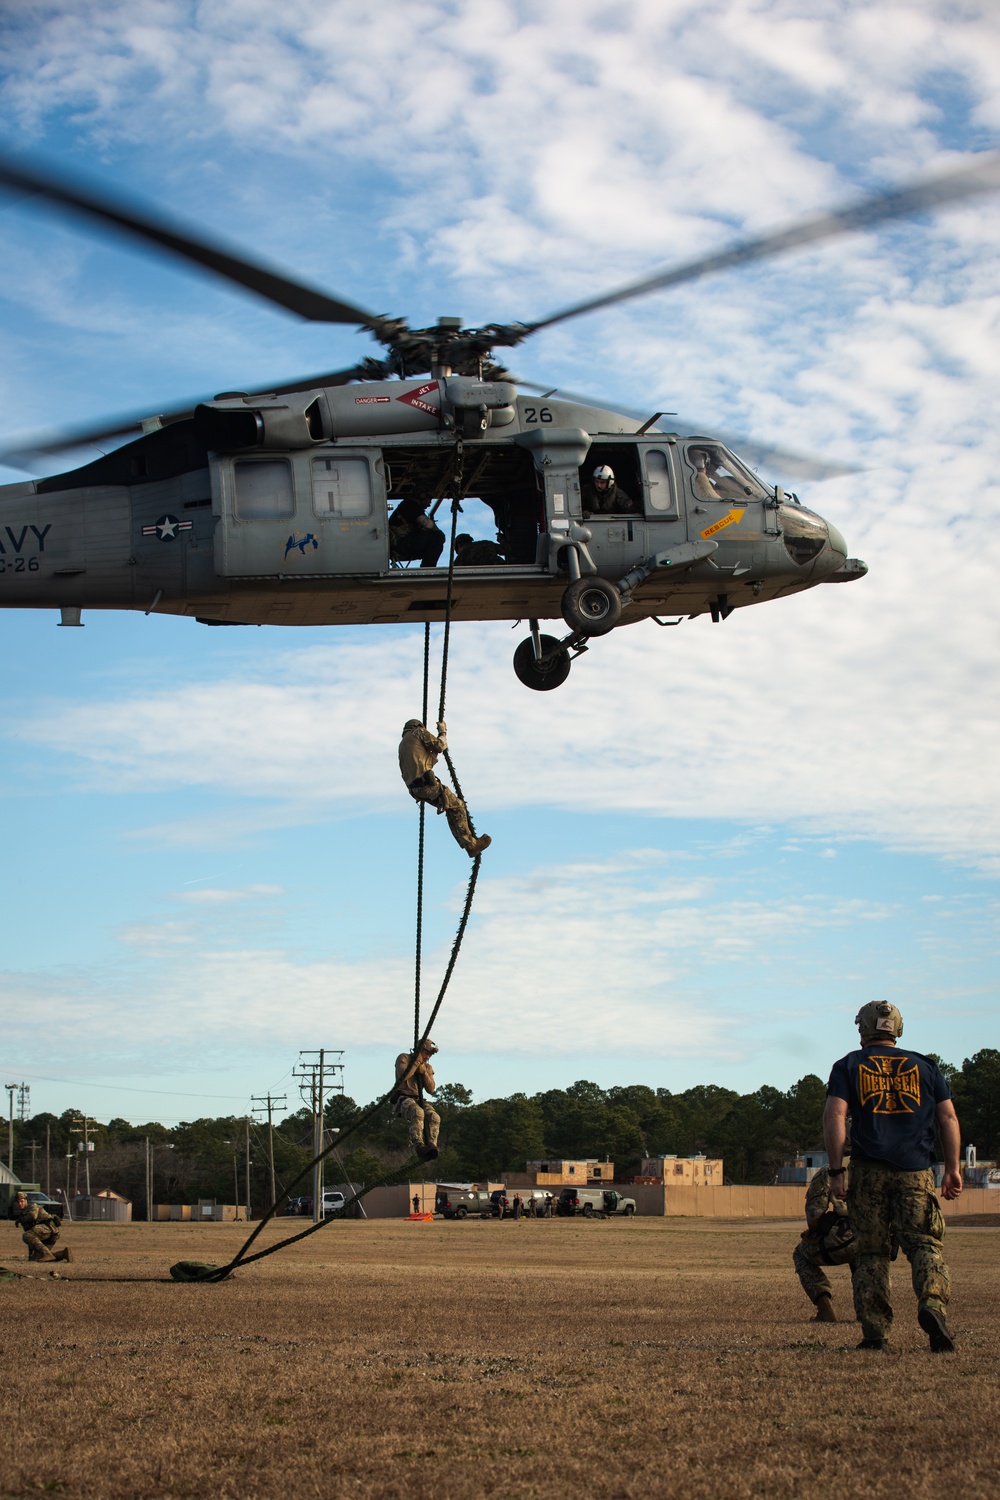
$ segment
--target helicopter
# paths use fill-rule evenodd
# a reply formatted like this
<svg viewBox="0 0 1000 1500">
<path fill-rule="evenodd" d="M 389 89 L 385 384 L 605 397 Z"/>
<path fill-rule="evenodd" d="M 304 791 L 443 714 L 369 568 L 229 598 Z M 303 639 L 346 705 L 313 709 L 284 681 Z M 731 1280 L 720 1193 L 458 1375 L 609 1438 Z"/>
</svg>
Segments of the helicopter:
<svg viewBox="0 0 1000 1500">
<path fill-rule="evenodd" d="M 84 608 L 181 615 L 208 626 L 367 624 L 475 620 L 529 621 L 512 663 L 519 681 L 537 692 L 557 688 L 594 639 L 647 618 L 665 626 L 704 616 L 719 624 L 735 611 L 826 584 L 856 581 L 868 572 L 834 525 L 759 474 L 722 436 L 662 428 L 663 413 L 615 412 L 590 399 L 518 381 L 493 355 L 565 320 L 879 223 L 941 207 L 1000 187 L 1000 153 L 983 153 L 969 165 L 666 269 L 533 322 L 466 327 L 453 316 L 421 329 L 341 300 L 188 231 L 165 218 L 11 157 L 0 158 L 0 187 L 36 196 L 226 279 L 304 319 L 365 329 L 386 349 L 385 357 L 253 392 L 228 392 L 163 413 L 122 419 L 9 449 L 7 463 L 123 438 L 122 445 L 71 471 L 0 486 L 0 608 L 57 609 L 62 626 L 81 626 Z M 422 542 L 436 535 L 435 510 L 475 498 L 492 514 L 497 538 L 486 559 L 450 550 L 447 568 L 401 544 L 408 513 Z M 611 502 L 595 498 L 594 472 L 614 473 Z M 562 620 L 563 634 L 541 633 L 548 620 Z M 847 471 L 815 463 L 815 476 Z"/>
</svg>

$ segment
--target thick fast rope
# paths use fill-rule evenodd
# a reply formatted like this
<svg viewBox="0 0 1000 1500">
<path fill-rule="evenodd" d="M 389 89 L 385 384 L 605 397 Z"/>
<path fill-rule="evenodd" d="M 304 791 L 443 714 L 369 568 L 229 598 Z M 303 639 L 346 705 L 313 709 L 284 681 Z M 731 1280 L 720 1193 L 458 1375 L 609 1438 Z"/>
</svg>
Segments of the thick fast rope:
<svg viewBox="0 0 1000 1500">
<path fill-rule="evenodd" d="M 225 1279 L 240 1266 L 262 1259 L 317 1232 L 332 1220 L 323 1218 L 297 1233 L 252 1254 L 248 1253 L 262 1231 L 295 1188 L 307 1180 L 315 1167 L 372 1119 L 395 1094 L 395 1084 L 304 1167 L 269 1208 L 233 1259 L 226 1265 L 200 1277 L 198 1281 L 217 1282 Z M 460 920 L 442 982 L 433 1007 L 422 1032 L 420 1028 L 420 971 L 422 936 L 422 902 L 424 855 L 424 814 L 425 804 L 421 803 L 418 860 L 418 903 L 416 956 L 414 1057 L 421 1051 L 435 1023 L 452 977 L 470 916 L 482 858 L 481 853 L 475 856 Z M 452 519 L 439 703 L 439 720 L 443 720 L 445 712 L 457 521 L 461 499 L 457 494 L 452 500 Z M 407 1176 L 418 1158 L 411 1158 L 394 1172 L 353 1194 L 334 1217 L 343 1217 L 347 1209 L 376 1187 L 392 1185 Z M 423 698 L 423 723 L 427 720 L 429 689 L 430 622 L 425 627 Z M 462 795 L 450 755 L 446 749 L 445 757 L 458 797 Z"/>
<path fill-rule="evenodd" d="M 414 1007 L 414 1050 L 420 1035 L 423 905 L 423 889 L 426 817 L 426 803 L 420 801 L 419 808 L 415 956 Z M 422 716 L 422 722 L 426 727 L 428 711 L 429 691 L 430 622 L 426 620 L 424 638 Z"/>
</svg>

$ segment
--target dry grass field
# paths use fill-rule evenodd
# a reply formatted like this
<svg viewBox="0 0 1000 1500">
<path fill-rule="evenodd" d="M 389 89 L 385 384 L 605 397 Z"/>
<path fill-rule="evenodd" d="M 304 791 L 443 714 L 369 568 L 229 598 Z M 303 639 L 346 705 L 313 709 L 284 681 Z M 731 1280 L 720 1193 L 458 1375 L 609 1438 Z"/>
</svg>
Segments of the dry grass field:
<svg viewBox="0 0 1000 1500">
<path fill-rule="evenodd" d="M 186 1257 L 222 1262 L 240 1243 L 242 1225 L 67 1225 L 75 1260 L 57 1281 L 26 1261 L 14 1225 L 0 1227 L 0 1263 L 32 1277 L 0 1284 L 3 1420 L 0 1436 L 0 1495 L 9 1496 L 395 1497 L 562 1496 L 788 1497 L 821 1493 L 877 1499 L 996 1496 L 1000 1352 L 999 1229 L 953 1227 L 947 1241 L 955 1286 L 951 1322 L 961 1342 L 955 1356 L 931 1356 L 917 1326 L 906 1267 L 896 1268 L 897 1330 L 891 1355 L 859 1354 L 857 1324 L 815 1325 L 789 1261 L 799 1226 L 637 1219 L 630 1222 L 340 1223 L 220 1285 L 183 1285 L 164 1280 L 170 1263 Z M 835 1270 L 837 1310 L 848 1313 L 846 1272 Z"/>
</svg>

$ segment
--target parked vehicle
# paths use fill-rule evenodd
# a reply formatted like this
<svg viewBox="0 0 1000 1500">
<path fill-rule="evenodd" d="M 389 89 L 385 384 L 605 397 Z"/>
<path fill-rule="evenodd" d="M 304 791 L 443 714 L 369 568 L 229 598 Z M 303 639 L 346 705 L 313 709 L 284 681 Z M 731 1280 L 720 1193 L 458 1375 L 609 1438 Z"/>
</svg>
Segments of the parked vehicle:
<svg viewBox="0 0 1000 1500">
<path fill-rule="evenodd" d="M 343 1210 L 346 1202 L 344 1192 L 337 1190 L 324 1190 L 322 1197 L 322 1213 L 324 1218 L 331 1216 Z"/>
<path fill-rule="evenodd" d="M 623 1196 L 613 1189 L 597 1188 L 580 1188 L 569 1186 L 562 1189 L 556 1212 L 563 1216 L 581 1214 L 585 1217 L 633 1216 L 636 1211 L 635 1200 Z"/>
<path fill-rule="evenodd" d="M 484 1218 L 493 1216 L 496 1211 L 492 1200 L 496 1195 L 484 1190 L 452 1188 L 439 1186 L 436 1193 L 435 1211 L 450 1219 L 463 1219 L 471 1215 L 477 1215 Z"/>
</svg>

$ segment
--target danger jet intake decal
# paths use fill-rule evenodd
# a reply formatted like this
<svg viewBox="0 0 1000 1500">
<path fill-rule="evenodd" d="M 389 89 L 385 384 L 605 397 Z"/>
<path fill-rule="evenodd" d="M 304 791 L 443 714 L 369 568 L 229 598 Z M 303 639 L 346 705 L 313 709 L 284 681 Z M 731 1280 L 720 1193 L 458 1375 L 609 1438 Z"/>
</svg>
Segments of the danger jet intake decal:
<svg viewBox="0 0 1000 1500">
<path fill-rule="evenodd" d="M 439 415 L 439 408 L 423 399 L 426 395 L 438 390 L 439 382 L 433 381 L 427 383 L 415 390 L 406 393 L 396 398 L 398 402 L 409 405 L 419 410 L 435 416 Z"/>
</svg>

